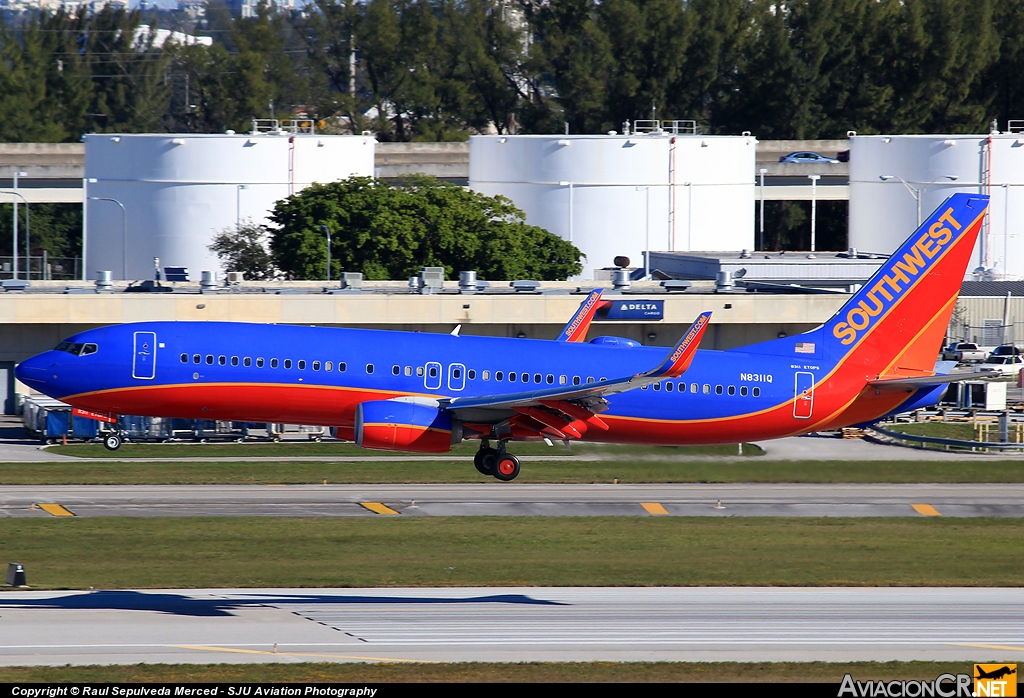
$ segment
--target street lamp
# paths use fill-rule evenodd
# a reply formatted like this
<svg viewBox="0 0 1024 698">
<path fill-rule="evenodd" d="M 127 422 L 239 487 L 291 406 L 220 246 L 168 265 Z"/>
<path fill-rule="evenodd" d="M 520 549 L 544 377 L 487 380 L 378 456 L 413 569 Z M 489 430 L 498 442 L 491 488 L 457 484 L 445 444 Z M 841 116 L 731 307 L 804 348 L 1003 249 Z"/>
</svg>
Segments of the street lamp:
<svg viewBox="0 0 1024 698">
<path fill-rule="evenodd" d="M 922 193 L 930 186 L 938 183 L 943 179 L 947 179 L 951 181 L 956 181 L 959 175 L 944 175 L 919 187 L 914 187 L 901 176 L 891 175 L 880 175 L 879 179 L 884 182 L 895 179 L 901 182 L 914 198 L 916 202 L 917 214 L 917 225 L 920 226 L 922 221 L 921 198 Z"/>
<path fill-rule="evenodd" d="M 247 190 L 250 186 L 243 184 L 237 184 L 236 187 L 236 230 L 241 227 L 240 219 L 241 215 L 240 204 L 240 196 L 242 190 Z"/>
<path fill-rule="evenodd" d="M 815 174 L 806 175 L 811 181 L 812 192 L 811 193 L 811 206 L 810 251 L 814 253 L 816 245 L 816 184 L 821 175 Z"/>
<path fill-rule="evenodd" d="M 18 273 L 18 210 L 17 199 L 13 203 L 13 239 L 12 250 L 13 260 L 12 258 L 13 279 L 18 279 Z M 13 193 L 18 196 L 18 178 L 27 176 L 27 172 L 15 172 L 13 175 Z M 26 258 L 26 279 L 28 279 L 28 268 L 29 260 Z M 27 200 L 21 197 L 25 201 L 27 206 Z"/>
<path fill-rule="evenodd" d="M 116 204 L 121 208 L 122 214 L 122 236 L 123 268 L 122 273 L 124 281 L 128 279 L 127 271 L 127 220 L 125 207 L 121 202 L 113 198 L 105 197 L 89 197 L 89 200 L 98 201 L 108 201 Z"/>
<path fill-rule="evenodd" d="M 760 248 L 763 252 L 764 248 L 764 212 L 765 192 L 764 188 L 765 184 L 765 175 L 768 169 L 764 168 L 759 168 L 760 184 L 759 188 L 760 194 L 760 219 L 759 223 L 760 243 Z"/>
<path fill-rule="evenodd" d="M 2 192 L 19 198 L 25 203 L 27 224 L 26 233 L 26 250 L 28 251 L 29 247 L 30 225 L 30 212 L 28 200 L 16 190 Z M 12 266 L 13 270 L 12 278 L 17 279 L 17 271 L 18 267 L 17 262 L 17 226 L 15 223 L 13 245 L 12 249 L 13 253 L 13 262 Z M 30 263 L 30 258 L 26 255 L 26 279 L 29 279 Z M 15 222 L 17 221 L 16 212 L 15 213 Z M 15 207 L 17 203 L 15 199 L 14 203 Z"/>
<path fill-rule="evenodd" d="M 331 240 L 330 229 L 325 225 L 322 224 L 318 227 L 325 232 L 327 240 L 327 282 L 331 282 Z"/>
</svg>

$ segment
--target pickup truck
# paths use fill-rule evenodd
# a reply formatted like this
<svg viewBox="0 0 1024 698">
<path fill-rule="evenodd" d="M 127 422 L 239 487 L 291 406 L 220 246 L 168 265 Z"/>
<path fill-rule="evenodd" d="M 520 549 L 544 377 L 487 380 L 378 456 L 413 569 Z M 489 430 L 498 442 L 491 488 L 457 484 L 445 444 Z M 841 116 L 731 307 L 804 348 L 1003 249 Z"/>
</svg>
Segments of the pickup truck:
<svg viewBox="0 0 1024 698">
<path fill-rule="evenodd" d="M 962 342 L 949 345 L 943 352 L 942 356 L 943 360 L 952 361 L 956 361 L 959 363 L 979 363 L 984 361 L 988 357 L 988 352 L 974 343 Z"/>
</svg>

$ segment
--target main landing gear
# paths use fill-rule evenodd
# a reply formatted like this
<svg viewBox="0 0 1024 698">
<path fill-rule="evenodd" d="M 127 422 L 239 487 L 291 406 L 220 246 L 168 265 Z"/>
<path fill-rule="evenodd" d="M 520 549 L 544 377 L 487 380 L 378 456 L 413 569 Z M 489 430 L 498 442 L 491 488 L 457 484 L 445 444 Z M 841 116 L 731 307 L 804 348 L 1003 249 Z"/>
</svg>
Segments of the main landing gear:
<svg viewBox="0 0 1024 698">
<path fill-rule="evenodd" d="M 497 449 L 491 448 L 488 441 L 484 440 L 474 459 L 474 465 L 481 474 L 492 476 L 501 481 L 510 481 L 516 478 L 520 471 L 520 463 L 517 457 L 505 451 L 505 441 L 499 441 Z"/>
</svg>

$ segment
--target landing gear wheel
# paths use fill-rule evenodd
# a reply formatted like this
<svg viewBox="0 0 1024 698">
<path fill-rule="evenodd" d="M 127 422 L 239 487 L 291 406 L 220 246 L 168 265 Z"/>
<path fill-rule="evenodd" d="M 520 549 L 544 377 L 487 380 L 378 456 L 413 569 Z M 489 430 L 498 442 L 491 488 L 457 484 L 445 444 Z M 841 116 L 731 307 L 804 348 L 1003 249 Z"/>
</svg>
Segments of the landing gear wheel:
<svg viewBox="0 0 1024 698">
<path fill-rule="evenodd" d="M 121 447 L 122 443 L 122 437 L 117 433 L 110 433 L 105 436 L 103 444 L 108 450 L 115 451 Z"/>
<path fill-rule="evenodd" d="M 510 481 L 516 478 L 520 471 L 520 462 L 514 455 L 508 454 L 504 454 L 496 459 L 493 475 L 499 480 L 504 481 Z"/>
<path fill-rule="evenodd" d="M 486 447 L 478 450 L 474 457 L 474 464 L 479 473 L 485 475 L 493 475 L 495 472 L 495 463 L 498 453 L 496 449 Z"/>
</svg>

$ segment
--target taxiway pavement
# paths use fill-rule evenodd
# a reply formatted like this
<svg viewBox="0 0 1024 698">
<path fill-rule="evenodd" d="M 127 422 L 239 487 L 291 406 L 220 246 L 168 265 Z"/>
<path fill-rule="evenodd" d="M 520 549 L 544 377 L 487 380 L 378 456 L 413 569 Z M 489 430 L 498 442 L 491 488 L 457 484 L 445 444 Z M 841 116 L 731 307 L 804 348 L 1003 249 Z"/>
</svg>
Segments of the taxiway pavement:
<svg viewBox="0 0 1024 698">
<path fill-rule="evenodd" d="M 769 484 L 522 484 L 493 482 L 474 484 L 314 485 L 221 485 L 217 486 L 119 485 L 72 485 L 6 486 L 0 489 L 0 517 L 103 516 L 153 517 L 166 516 L 524 516 L 802 516 L 859 517 L 883 516 L 1024 517 L 1024 484 Z"/>
<path fill-rule="evenodd" d="M 0 593 L 0 665 L 345 661 L 808 661 L 911 660 L 1018 661 L 1024 658 L 1024 589 L 944 588 L 393 588 L 385 589 L 296 589 L 9 592 Z"/>
</svg>

